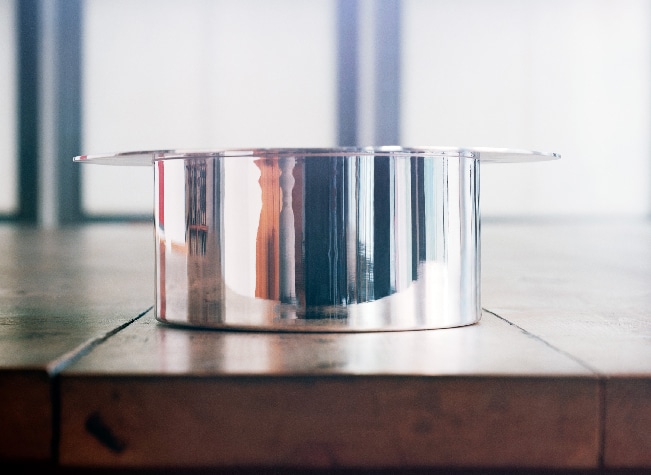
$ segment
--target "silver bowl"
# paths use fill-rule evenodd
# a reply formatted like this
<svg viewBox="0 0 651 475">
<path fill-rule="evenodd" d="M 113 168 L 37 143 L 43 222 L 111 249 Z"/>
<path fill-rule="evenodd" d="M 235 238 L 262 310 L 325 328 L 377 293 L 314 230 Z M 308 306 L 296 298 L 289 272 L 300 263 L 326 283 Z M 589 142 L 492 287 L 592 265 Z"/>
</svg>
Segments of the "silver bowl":
<svg viewBox="0 0 651 475">
<path fill-rule="evenodd" d="M 436 147 L 371 147 L 367 148 L 211 150 L 205 151 L 167 150 L 79 156 L 73 160 L 83 163 L 152 166 L 154 174 L 154 226 L 156 258 L 155 315 L 160 322 L 197 327 L 264 331 L 355 332 L 435 329 L 468 325 L 480 321 L 480 254 L 479 163 L 559 159 L 557 154 L 516 150 Z"/>
</svg>

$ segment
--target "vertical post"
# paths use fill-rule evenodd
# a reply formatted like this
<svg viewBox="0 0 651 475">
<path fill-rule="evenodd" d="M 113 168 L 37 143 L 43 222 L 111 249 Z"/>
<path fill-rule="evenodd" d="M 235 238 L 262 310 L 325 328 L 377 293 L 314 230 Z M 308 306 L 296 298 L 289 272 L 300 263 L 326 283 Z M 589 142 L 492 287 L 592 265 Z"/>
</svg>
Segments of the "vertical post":
<svg viewBox="0 0 651 475">
<path fill-rule="evenodd" d="M 337 89 L 338 111 L 337 138 L 339 146 L 357 146 L 358 81 L 358 0 L 339 0 L 337 4 Z"/>
<path fill-rule="evenodd" d="M 38 216 L 38 166 L 39 144 L 39 76 L 40 18 L 39 0 L 22 0 L 16 2 L 18 41 L 18 130 L 19 184 L 18 188 L 19 200 L 17 219 L 22 223 L 36 224 Z"/>
<path fill-rule="evenodd" d="M 387 145 L 400 145 L 399 125 L 400 119 L 400 49 L 401 23 L 400 0 L 384 0 L 375 3 L 375 30 L 374 34 L 375 54 L 375 123 L 374 132 L 376 144 Z"/>
<path fill-rule="evenodd" d="M 57 48 L 56 63 L 56 79 L 57 105 L 55 114 L 57 127 L 56 132 L 57 143 L 55 161 L 56 170 L 51 171 L 57 175 L 58 213 L 58 221 L 62 224 L 69 224 L 82 220 L 80 188 L 80 167 L 72 163 L 72 157 L 81 153 L 81 127 L 82 75 L 81 71 L 82 61 L 81 45 L 82 29 L 82 0 L 57 0 L 56 44 Z"/>
<path fill-rule="evenodd" d="M 338 136 L 338 143 L 345 146 L 364 145 L 396 145 L 400 143 L 400 103 L 401 7 L 400 0 L 339 0 L 337 4 L 337 36 Z"/>
<path fill-rule="evenodd" d="M 72 163 L 72 157 L 80 154 L 81 130 L 81 0 L 41 0 L 41 41 L 39 83 L 40 105 L 39 116 L 40 120 L 38 164 L 39 176 L 38 222 L 43 228 L 78 222 L 83 218 L 80 205 L 80 167 Z"/>
</svg>

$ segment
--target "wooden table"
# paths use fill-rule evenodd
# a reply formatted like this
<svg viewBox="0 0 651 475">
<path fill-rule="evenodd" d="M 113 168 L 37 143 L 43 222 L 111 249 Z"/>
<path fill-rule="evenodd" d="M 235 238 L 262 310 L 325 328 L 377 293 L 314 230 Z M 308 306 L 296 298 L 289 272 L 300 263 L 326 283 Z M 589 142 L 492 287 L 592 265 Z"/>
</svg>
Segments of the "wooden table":
<svg viewBox="0 0 651 475">
<path fill-rule="evenodd" d="M 482 321 L 474 326 L 447 330 L 352 334 L 272 334 L 181 329 L 156 322 L 153 316 L 153 232 L 150 224 L 97 224 L 51 231 L 0 225 L 0 466 L 37 466 L 60 472 L 95 468 L 172 469 L 346 468 L 351 469 L 472 469 L 500 472 L 506 469 L 544 469 L 602 471 L 631 468 L 651 470 L 651 222 L 639 220 L 520 222 L 483 220 L 482 227 Z"/>
</svg>

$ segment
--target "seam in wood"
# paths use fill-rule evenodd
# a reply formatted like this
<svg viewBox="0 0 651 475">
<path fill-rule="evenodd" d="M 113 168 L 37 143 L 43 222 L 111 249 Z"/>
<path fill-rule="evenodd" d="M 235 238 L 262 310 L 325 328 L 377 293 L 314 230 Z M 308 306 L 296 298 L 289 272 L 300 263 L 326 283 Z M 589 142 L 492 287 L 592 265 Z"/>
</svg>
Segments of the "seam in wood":
<svg viewBox="0 0 651 475">
<path fill-rule="evenodd" d="M 107 340 L 112 336 L 124 329 L 145 315 L 152 310 L 153 306 L 147 309 L 132 319 L 126 322 L 101 336 L 84 343 L 73 349 L 65 353 L 47 365 L 46 370 L 50 377 L 54 377 L 71 364 L 91 352 L 94 348 Z"/>
<path fill-rule="evenodd" d="M 104 342 L 142 317 L 152 310 L 153 305 L 134 318 L 122 324 L 100 337 L 91 340 L 64 354 L 46 366 L 46 370 L 51 379 L 50 396 L 52 411 L 52 429 L 51 452 L 52 462 L 58 465 L 60 453 L 61 408 L 61 401 L 59 385 L 59 375 L 65 368 L 85 355 L 89 354 L 95 347 Z"/>
<path fill-rule="evenodd" d="M 536 340 L 553 350 L 569 358 L 595 375 L 600 376 L 604 376 L 598 370 L 582 360 L 568 352 L 563 350 L 540 337 L 528 331 L 520 326 L 497 314 L 484 308 L 483 311 L 490 314 L 512 326 L 520 330 L 523 334 Z"/>
<path fill-rule="evenodd" d="M 482 310 L 487 313 L 518 329 L 524 334 L 540 342 L 555 351 L 571 359 L 598 377 L 597 382 L 597 409 L 598 425 L 597 429 L 598 433 L 597 448 L 597 466 L 600 471 L 604 468 L 604 461 L 606 421 L 606 379 L 605 375 L 590 365 L 579 358 L 559 348 L 542 338 L 526 330 L 518 325 L 499 315 L 489 310 L 483 308 Z"/>
</svg>

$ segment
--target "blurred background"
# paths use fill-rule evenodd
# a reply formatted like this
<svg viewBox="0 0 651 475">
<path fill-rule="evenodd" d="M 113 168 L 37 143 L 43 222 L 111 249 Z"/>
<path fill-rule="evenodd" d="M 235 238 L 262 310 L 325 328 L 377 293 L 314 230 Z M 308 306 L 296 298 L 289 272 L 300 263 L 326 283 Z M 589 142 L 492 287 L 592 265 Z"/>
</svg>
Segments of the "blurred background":
<svg viewBox="0 0 651 475">
<path fill-rule="evenodd" d="M 87 221 L 148 219 L 152 215 L 153 173 L 149 167 L 114 167 L 72 164 L 73 155 L 176 148 L 271 147 L 330 147 L 339 145 L 476 146 L 525 149 L 561 153 L 561 161 L 520 164 L 482 164 L 481 217 L 498 219 L 624 217 L 648 217 L 651 213 L 651 2 L 644 0 L 25 0 L 0 0 L 0 219 L 50 227 Z"/>
</svg>

